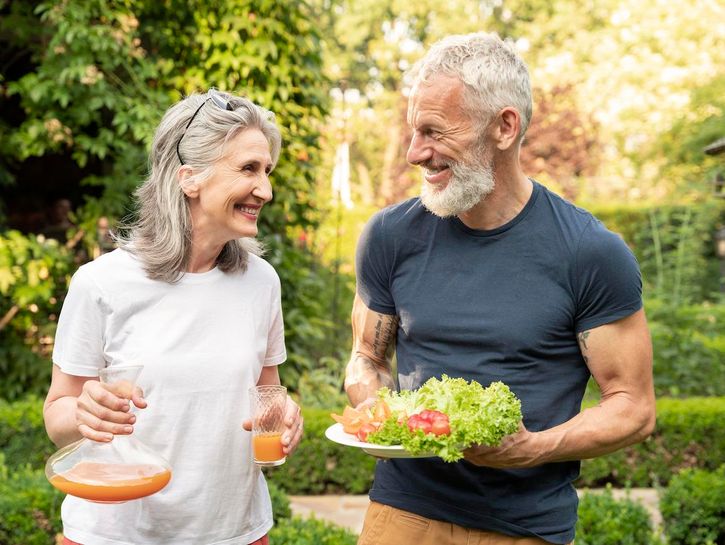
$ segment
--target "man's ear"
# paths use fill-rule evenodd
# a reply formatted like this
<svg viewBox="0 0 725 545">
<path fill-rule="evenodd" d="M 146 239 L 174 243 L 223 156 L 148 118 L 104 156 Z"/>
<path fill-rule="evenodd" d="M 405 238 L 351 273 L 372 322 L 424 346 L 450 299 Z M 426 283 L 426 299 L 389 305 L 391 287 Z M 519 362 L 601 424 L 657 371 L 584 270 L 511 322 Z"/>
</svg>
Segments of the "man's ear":
<svg viewBox="0 0 725 545">
<path fill-rule="evenodd" d="M 492 125 L 492 137 L 498 150 L 504 151 L 510 148 L 517 142 L 521 127 L 521 118 L 519 113 L 514 107 L 506 107 L 498 113 Z"/>
<path fill-rule="evenodd" d="M 199 185 L 193 178 L 193 171 L 189 166 L 183 165 L 177 173 L 178 182 L 185 195 L 190 198 L 197 198 L 199 191 Z"/>
</svg>

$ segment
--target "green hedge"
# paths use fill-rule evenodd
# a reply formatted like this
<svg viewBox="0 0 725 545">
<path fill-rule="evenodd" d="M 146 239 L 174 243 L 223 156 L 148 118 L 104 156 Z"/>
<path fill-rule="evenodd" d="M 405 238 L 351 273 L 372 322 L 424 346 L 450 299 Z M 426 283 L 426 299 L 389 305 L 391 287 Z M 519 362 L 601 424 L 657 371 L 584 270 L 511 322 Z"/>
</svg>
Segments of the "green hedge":
<svg viewBox="0 0 725 545">
<path fill-rule="evenodd" d="M 325 430 L 334 423 L 330 416 L 330 411 L 318 409 L 304 409 L 305 431 L 303 440 L 295 453 L 289 457 L 284 465 L 266 471 L 267 480 L 274 482 L 291 494 L 331 494 L 335 493 L 366 494 L 371 486 L 375 463 L 375 459 L 358 449 L 339 445 L 327 439 L 324 435 Z"/>
<path fill-rule="evenodd" d="M 578 486 L 596 487 L 609 483 L 619 486 L 647 487 L 667 484 L 672 477 L 682 469 L 692 467 L 712 470 L 720 466 L 725 460 L 725 434 L 722 430 L 725 419 L 725 398 L 721 397 L 677 399 L 665 398 L 657 400 L 657 424 L 654 434 L 645 441 L 603 457 L 583 461 Z"/>
<path fill-rule="evenodd" d="M 11 402 L 0 400 L 0 450 L 4 455 L 8 467 L 17 467 L 27 463 L 36 468 L 43 468 L 46 460 L 56 449 L 47 436 L 44 426 L 42 411 L 43 400 L 33 395 L 22 400 Z"/>
<path fill-rule="evenodd" d="M 27 465 L 10 469 L 5 464 L 1 453 L 0 456 L 0 545 L 49 545 L 55 543 L 55 536 L 62 531 L 60 516 L 60 506 L 64 496 L 49 484 L 42 469 L 35 469 Z"/>
<path fill-rule="evenodd" d="M 685 468 L 716 469 L 725 462 L 725 436 L 722 425 L 725 420 L 725 397 L 680 399 L 664 398 L 657 400 L 657 425 L 654 435 L 644 442 L 603 457 L 584 461 L 580 478 L 577 485 L 581 487 L 596 487 L 611 483 L 617 486 L 647 487 L 666 484 L 674 474 Z M 268 480 L 291 494 L 316 494 L 335 493 L 366 494 L 372 483 L 375 459 L 354 448 L 338 445 L 325 438 L 324 432 L 333 422 L 326 410 L 304 409 L 305 435 L 296 453 L 282 466 L 265 470 Z M 46 459 L 55 449 L 46 436 L 42 421 L 42 401 L 36 397 L 14 403 L 0 402 L 0 451 L 5 454 L 5 462 L 9 468 L 22 466 L 27 463 L 38 469 L 42 468 Z"/>
<path fill-rule="evenodd" d="M 673 478 L 662 496 L 660 503 L 660 510 L 663 518 L 665 530 L 670 545 L 719 545 L 725 543 L 725 464 L 715 472 L 687 469 Z"/>
<path fill-rule="evenodd" d="M 577 545 L 658 545 L 662 543 L 654 530 L 651 518 L 645 507 L 639 503 L 627 498 L 623 499 L 615 499 L 610 486 L 605 491 L 598 493 L 586 492 L 582 497 L 579 504 L 575 541 Z"/>
</svg>

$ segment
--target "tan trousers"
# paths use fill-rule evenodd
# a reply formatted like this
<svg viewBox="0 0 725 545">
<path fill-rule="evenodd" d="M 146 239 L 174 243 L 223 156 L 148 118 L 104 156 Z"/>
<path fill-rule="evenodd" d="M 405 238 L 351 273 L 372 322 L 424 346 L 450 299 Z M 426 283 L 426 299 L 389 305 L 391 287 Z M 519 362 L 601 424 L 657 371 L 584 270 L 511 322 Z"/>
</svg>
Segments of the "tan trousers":
<svg viewBox="0 0 725 545">
<path fill-rule="evenodd" d="M 361 535 L 356 545 L 551 545 L 540 538 L 530 537 L 513 537 L 497 533 L 467 528 L 450 523 L 435 520 L 375 502 L 371 502 L 366 514 Z"/>
</svg>

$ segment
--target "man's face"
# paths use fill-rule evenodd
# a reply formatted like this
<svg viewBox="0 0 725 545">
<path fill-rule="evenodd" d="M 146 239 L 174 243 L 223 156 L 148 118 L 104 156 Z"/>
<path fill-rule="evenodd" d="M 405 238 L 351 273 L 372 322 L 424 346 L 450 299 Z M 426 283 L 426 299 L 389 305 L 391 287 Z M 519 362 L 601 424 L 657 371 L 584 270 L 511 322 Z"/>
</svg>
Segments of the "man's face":
<svg viewBox="0 0 725 545">
<path fill-rule="evenodd" d="M 407 155 L 408 162 L 423 167 L 423 183 L 421 191 L 421 201 L 430 211 L 439 216 L 446 217 L 458 215 L 469 210 L 494 189 L 492 159 L 479 138 L 478 131 L 464 108 L 463 101 L 464 84 L 454 77 L 440 76 L 425 84 L 420 84 L 415 87 L 410 98 L 408 120 L 413 130 L 413 135 Z"/>
</svg>

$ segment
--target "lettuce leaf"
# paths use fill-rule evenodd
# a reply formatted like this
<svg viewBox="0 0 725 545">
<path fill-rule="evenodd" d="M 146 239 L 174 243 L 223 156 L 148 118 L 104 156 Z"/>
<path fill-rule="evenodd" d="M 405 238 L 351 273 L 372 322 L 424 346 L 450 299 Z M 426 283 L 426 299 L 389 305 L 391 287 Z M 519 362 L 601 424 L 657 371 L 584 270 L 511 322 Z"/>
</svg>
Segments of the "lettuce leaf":
<svg viewBox="0 0 725 545">
<path fill-rule="evenodd" d="M 448 462 L 455 462 L 463 457 L 462 451 L 473 445 L 498 446 L 504 437 L 517 431 L 522 417 L 520 401 L 503 382 L 494 382 L 485 388 L 478 382 L 443 375 L 441 379 L 431 378 L 417 390 L 396 392 L 383 387 L 377 395 L 386 402 L 392 413 L 379 429 L 369 434 L 367 442 L 384 445 L 401 445 L 410 453 L 416 455 L 427 453 L 437 456 Z M 424 434 L 420 429 L 412 433 L 407 426 L 407 417 L 424 409 L 438 410 L 448 415 L 451 433 L 447 435 Z"/>
</svg>

